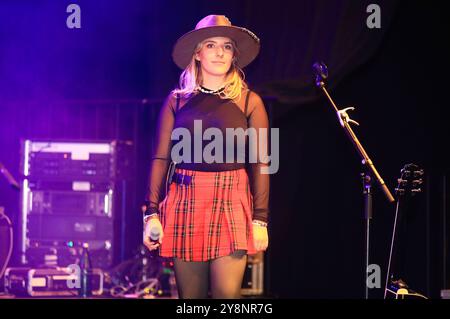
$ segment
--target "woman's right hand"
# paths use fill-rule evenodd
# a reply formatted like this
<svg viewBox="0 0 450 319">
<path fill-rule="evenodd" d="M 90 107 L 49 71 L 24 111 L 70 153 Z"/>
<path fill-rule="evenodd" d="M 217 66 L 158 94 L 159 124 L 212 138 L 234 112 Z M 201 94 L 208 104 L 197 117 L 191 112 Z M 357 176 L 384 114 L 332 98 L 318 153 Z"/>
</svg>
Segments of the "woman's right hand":
<svg viewBox="0 0 450 319">
<path fill-rule="evenodd" d="M 151 251 L 156 249 L 161 245 L 164 234 L 163 233 L 163 229 L 160 221 L 158 217 L 153 217 L 149 219 L 148 219 L 144 226 L 143 238 L 143 242 L 146 247 Z M 151 233 L 156 234 L 160 233 L 159 234 L 159 238 L 157 242 L 153 241 L 149 238 Z"/>
</svg>

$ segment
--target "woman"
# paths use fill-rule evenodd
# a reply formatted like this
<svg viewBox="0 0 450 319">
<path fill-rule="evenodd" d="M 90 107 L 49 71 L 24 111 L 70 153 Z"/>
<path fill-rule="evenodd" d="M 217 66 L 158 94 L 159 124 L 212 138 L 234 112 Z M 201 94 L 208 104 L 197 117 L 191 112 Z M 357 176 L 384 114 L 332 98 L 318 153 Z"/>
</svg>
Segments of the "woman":
<svg viewBox="0 0 450 319">
<path fill-rule="evenodd" d="M 241 68 L 250 63 L 259 53 L 259 39 L 251 32 L 243 28 L 233 26 L 225 16 L 211 15 L 201 20 L 193 31 L 187 33 L 178 40 L 173 51 L 174 62 L 184 70 L 180 77 L 180 87 L 170 93 L 160 112 L 156 135 L 156 146 L 153 152 L 147 210 L 144 214 L 144 243 L 151 251 L 160 247 L 160 256 L 173 257 L 178 290 L 180 298 L 207 298 L 209 287 L 213 298 L 239 298 L 248 255 L 266 250 L 268 245 L 267 227 L 269 190 L 269 175 L 261 173 L 261 168 L 268 165 L 262 161 L 259 151 L 267 146 L 267 135 L 261 134 L 259 129 L 268 129 L 268 119 L 263 102 L 257 94 L 248 90 Z M 221 139 L 218 135 L 225 137 L 228 129 L 237 129 L 241 132 L 250 128 L 254 131 L 257 142 L 247 149 L 235 145 L 235 138 Z M 151 242 L 151 230 L 160 235 L 157 242 Z M 183 133 L 190 133 L 187 137 L 179 138 Z M 249 137 L 244 135 L 244 140 L 248 142 Z M 249 158 L 257 159 L 250 163 Z"/>
</svg>

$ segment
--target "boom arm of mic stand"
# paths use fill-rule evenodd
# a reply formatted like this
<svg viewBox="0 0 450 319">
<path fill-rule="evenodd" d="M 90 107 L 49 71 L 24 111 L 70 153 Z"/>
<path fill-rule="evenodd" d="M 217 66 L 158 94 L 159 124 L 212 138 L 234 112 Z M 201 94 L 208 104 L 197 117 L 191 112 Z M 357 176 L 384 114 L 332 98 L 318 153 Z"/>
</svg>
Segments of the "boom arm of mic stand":
<svg viewBox="0 0 450 319">
<path fill-rule="evenodd" d="M 372 175 L 377 181 L 382 190 L 386 197 L 389 202 L 394 202 L 395 200 L 392 194 L 378 172 L 372 161 L 369 157 L 363 146 L 361 144 L 350 126 L 348 122 L 349 121 L 347 117 L 342 117 L 342 115 L 326 89 L 323 81 L 318 81 L 317 84 L 322 90 L 327 97 L 333 107 L 340 118 L 341 125 L 344 129 L 347 135 L 351 140 L 353 144 L 356 148 L 362 159 L 363 164 L 371 171 Z"/>
</svg>

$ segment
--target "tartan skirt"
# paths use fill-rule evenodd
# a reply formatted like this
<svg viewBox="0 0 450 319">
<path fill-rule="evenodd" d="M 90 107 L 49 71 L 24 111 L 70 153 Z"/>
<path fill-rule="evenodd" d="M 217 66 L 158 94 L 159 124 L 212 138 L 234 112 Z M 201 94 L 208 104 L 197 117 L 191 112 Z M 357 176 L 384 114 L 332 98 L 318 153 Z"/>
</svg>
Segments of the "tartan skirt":
<svg viewBox="0 0 450 319">
<path fill-rule="evenodd" d="M 177 168 L 174 173 L 190 176 L 192 181 L 188 185 L 172 182 L 166 196 L 159 206 L 164 235 L 160 249 L 160 255 L 164 257 L 175 257 L 187 261 L 206 261 L 230 254 L 237 250 L 246 250 L 249 255 L 257 252 L 254 246 L 252 225 L 253 197 L 250 190 L 248 176 L 245 169 L 215 172 L 196 171 Z"/>
</svg>

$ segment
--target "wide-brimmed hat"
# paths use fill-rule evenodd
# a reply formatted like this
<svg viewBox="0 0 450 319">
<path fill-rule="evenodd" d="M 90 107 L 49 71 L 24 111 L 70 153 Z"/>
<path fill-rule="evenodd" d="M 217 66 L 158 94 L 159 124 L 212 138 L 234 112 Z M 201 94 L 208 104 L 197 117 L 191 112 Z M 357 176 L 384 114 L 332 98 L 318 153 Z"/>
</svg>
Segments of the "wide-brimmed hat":
<svg viewBox="0 0 450 319">
<path fill-rule="evenodd" d="M 260 48 L 260 40 L 256 35 L 247 29 L 242 27 L 233 26 L 227 17 L 223 15 L 209 15 L 198 22 L 195 29 L 185 34 L 179 38 L 174 46 L 172 54 L 173 60 L 181 69 L 185 69 L 190 63 L 197 44 L 208 38 L 215 37 L 228 37 L 234 41 L 239 53 L 237 57 L 236 63 L 239 67 L 243 68 L 255 59 L 259 52 Z"/>
</svg>

